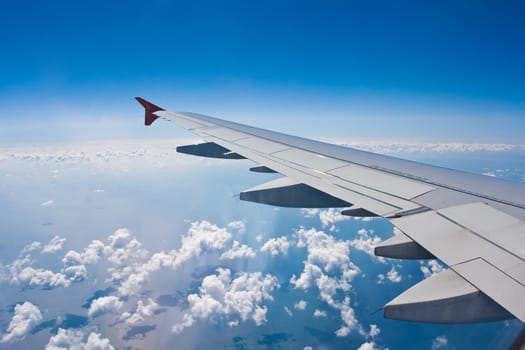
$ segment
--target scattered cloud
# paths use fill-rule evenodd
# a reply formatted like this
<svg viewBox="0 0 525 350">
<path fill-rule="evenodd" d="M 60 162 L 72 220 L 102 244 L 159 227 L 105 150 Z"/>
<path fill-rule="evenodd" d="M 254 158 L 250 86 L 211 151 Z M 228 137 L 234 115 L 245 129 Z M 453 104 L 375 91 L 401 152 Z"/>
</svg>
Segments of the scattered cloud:
<svg viewBox="0 0 525 350">
<path fill-rule="evenodd" d="M 31 252 L 39 249 L 42 247 L 42 243 L 37 241 L 35 241 L 25 246 L 20 253 L 20 255 L 24 255 Z"/>
<path fill-rule="evenodd" d="M 302 210 L 301 208 L 301 213 L 304 217 L 309 218 L 310 218 L 314 217 L 318 215 L 320 211 L 320 209 L 314 208 L 303 208 Z"/>
<path fill-rule="evenodd" d="M 127 312 L 123 313 L 119 320 L 121 320 L 128 324 L 135 324 L 143 321 L 149 318 L 154 315 L 158 311 L 162 309 L 153 299 L 149 298 L 144 302 L 142 300 L 138 300 L 136 309 L 133 313 Z"/>
<path fill-rule="evenodd" d="M 394 283 L 398 283 L 401 282 L 402 278 L 401 276 L 395 268 L 393 265 L 391 269 L 387 274 L 387 279 Z"/>
<path fill-rule="evenodd" d="M 380 334 L 380 329 L 377 325 L 373 324 L 370 324 L 370 330 L 368 334 L 369 337 L 373 338 Z"/>
<path fill-rule="evenodd" d="M 294 304 L 294 308 L 300 310 L 305 310 L 307 305 L 307 302 L 304 300 L 300 300 L 300 301 Z"/>
<path fill-rule="evenodd" d="M 62 250 L 63 243 L 66 241 L 66 238 L 63 238 L 57 235 L 50 240 L 50 242 L 43 247 L 41 252 L 44 254 L 48 254 L 57 252 L 58 251 Z"/>
<path fill-rule="evenodd" d="M 220 257 L 220 260 L 232 260 L 240 258 L 251 258 L 255 257 L 256 254 L 254 250 L 250 247 L 245 244 L 241 244 L 237 241 L 233 241 L 232 246 L 229 250 L 224 252 Z"/>
<path fill-rule="evenodd" d="M 289 315 L 287 316 L 293 317 L 293 314 L 291 310 L 286 306 L 284 306 L 284 308 L 285 312 Z"/>
<path fill-rule="evenodd" d="M 104 243 L 98 240 L 92 240 L 86 248 L 80 253 L 73 250 L 68 251 L 62 260 L 63 264 L 67 266 L 83 265 L 96 264 L 104 254 Z"/>
<path fill-rule="evenodd" d="M 228 224 L 228 228 L 229 228 L 236 231 L 241 234 L 245 233 L 246 231 L 245 223 L 242 221 L 233 221 Z"/>
<path fill-rule="evenodd" d="M 92 318 L 99 316 L 106 313 L 111 313 L 116 312 L 120 310 L 124 304 L 117 296 L 104 296 L 93 300 L 89 308 L 88 312 L 88 316 Z"/>
<path fill-rule="evenodd" d="M 349 254 L 350 241 L 340 241 L 322 231 L 300 228 L 297 233 L 298 237 L 297 247 L 307 247 L 308 255 L 307 259 L 304 263 L 304 270 L 298 278 L 294 274 L 290 281 L 295 287 L 307 290 L 315 286 L 319 291 L 319 297 L 333 308 L 339 310 L 343 324 L 340 329 L 336 331 L 336 336 L 346 336 L 354 329 L 361 330 L 350 303 L 350 299 L 347 295 L 342 301 L 338 299 L 339 294 L 338 291 L 348 292 L 351 288 L 350 282 L 359 273 L 360 269 L 350 261 Z"/>
<path fill-rule="evenodd" d="M 318 309 L 317 308 L 314 312 L 313 316 L 316 318 L 322 318 L 327 317 L 327 313 L 324 311 Z"/>
<path fill-rule="evenodd" d="M 248 273 L 243 272 L 233 278 L 229 269 L 218 268 L 215 274 L 207 276 L 203 279 L 198 294 L 189 294 L 187 300 L 190 306 L 187 313 L 185 313 L 182 320 L 173 326 L 173 331 L 180 334 L 184 329 L 191 326 L 198 320 L 205 320 L 216 322 L 221 319 L 226 319 L 231 327 L 242 321 L 252 319 L 257 326 L 266 322 L 267 307 L 261 304 L 266 300 L 273 300 L 271 292 L 280 285 L 274 276 L 268 274 L 264 276 L 259 272 Z"/>
<path fill-rule="evenodd" d="M 45 348 L 45 350 L 60 350 L 64 349 L 93 350 L 114 350 L 114 347 L 110 343 L 109 339 L 103 338 L 100 333 L 92 332 L 86 337 L 86 333 L 82 330 L 76 329 L 64 329 L 60 328 L 56 335 L 52 336 Z M 83 340 L 87 338 L 87 340 Z"/>
<path fill-rule="evenodd" d="M 329 228 L 330 231 L 335 231 L 336 229 L 335 223 L 347 220 L 348 220 L 352 217 L 341 215 L 340 210 L 341 209 L 330 208 L 325 210 L 321 210 L 319 213 L 319 218 L 322 224 L 323 229 L 324 228 Z"/>
<path fill-rule="evenodd" d="M 379 236 L 375 235 L 373 230 L 369 230 L 362 228 L 357 231 L 359 237 L 351 241 L 350 240 L 350 245 L 355 248 L 366 253 L 372 257 L 377 261 L 384 263 L 385 261 L 384 257 L 379 257 L 374 254 L 374 250 L 376 246 L 380 244 L 382 240 Z"/>
<path fill-rule="evenodd" d="M 261 242 L 263 239 L 264 238 L 262 234 L 258 234 L 255 238 L 257 242 Z"/>
<path fill-rule="evenodd" d="M 286 236 L 282 236 L 277 238 L 272 238 L 265 242 L 263 246 L 260 248 L 261 252 L 266 252 L 272 255 L 272 256 L 276 256 L 280 254 L 287 255 L 289 247 L 291 246 L 291 244 Z"/>
<path fill-rule="evenodd" d="M 156 253 L 151 256 L 147 262 L 139 264 L 127 269 L 128 275 L 123 281 L 118 290 L 120 295 L 129 295 L 138 292 L 149 277 L 150 274 L 162 268 L 170 268 L 174 270 L 178 269 L 181 265 L 192 258 L 197 257 L 204 253 L 211 252 L 215 252 L 223 250 L 231 240 L 232 236 L 225 228 L 221 228 L 206 221 L 192 222 L 186 235 L 183 236 L 181 246 L 178 250 L 173 250 L 167 253 L 163 252 Z"/>
<path fill-rule="evenodd" d="M 432 346 L 432 350 L 436 350 L 445 349 L 448 347 L 448 340 L 446 336 L 437 336 L 433 341 Z"/>
<path fill-rule="evenodd" d="M 14 273 L 12 268 L 12 282 L 19 283 L 23 283 L 27 284 L 31 286 L 36 286 L 50 288 L 64 287 L 68 287 L 72 282 L 68 279 L 67 279 L 65 275 L 61 273 L 55 273 L 52 271 L 39 268 L 38 269 L 28 266 L 19 271 Z"/>
<path fill-rule="evenodd" d="M 38 307 L 27 301 L 22 304 L 17 304 L 14 309 L 14 314 L 11 320 L 6 333 L 5 333 L 0 340 L 1 343 L 8 343 L 21 340 L 36 326 L 41 323 L 43 317 Z"/>
<path fill-rule="evenodd" d="M 379 350 L 379 349 L 374 342 L 366 342 L 362 344 L 361 344 L 358 350 Z"/>
<path fill-rule="evenodd" d="M 435 260 L 430 260 L 428 261 L 421 261 L 421 264 L 420 269 L 423 274 L 425 278 L 427 278 L 436 274 L 444 270 L 444 267 Z"/>
<path fill-rule="evenodd" d="M 52 200 L 47 200 L 49 201 L 42 202 L 40 205 L 40 206 L 45 207 L 52 205 L 55 202 Z"/>
</svg>

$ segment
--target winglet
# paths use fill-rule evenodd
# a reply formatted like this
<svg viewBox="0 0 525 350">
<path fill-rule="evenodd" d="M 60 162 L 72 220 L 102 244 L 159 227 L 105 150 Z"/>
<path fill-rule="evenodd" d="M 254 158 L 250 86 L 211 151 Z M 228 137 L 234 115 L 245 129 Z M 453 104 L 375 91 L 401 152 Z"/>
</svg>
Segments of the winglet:
<svg viewBox="0 0 525 350">
<path fill-rule="evenodd" d="M 152 113 L 159 111 L 163 111 L 165 110 L 145 100 L 140 97 L 135 97 L 135 98 L 145 109 L 145 125 L 149 126 L 150 125 L 158 118 L 158 116 Z"/>
</svg>

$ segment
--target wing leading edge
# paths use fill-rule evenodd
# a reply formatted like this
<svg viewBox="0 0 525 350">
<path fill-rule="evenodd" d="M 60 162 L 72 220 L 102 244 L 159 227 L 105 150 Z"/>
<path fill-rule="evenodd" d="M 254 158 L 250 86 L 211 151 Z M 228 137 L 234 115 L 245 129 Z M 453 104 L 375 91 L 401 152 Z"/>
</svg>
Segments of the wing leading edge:
<svg viewBox="0 0 525 350">
<path fill-rule="evenodd" d="M 400 235 L 387 240 L 376 248 L 375 255 L 411 259 L 427 259 L 438 258 L 448 265 L 448 269 L 417 284 L 387 304 L 384 309 L 385 317 L 411 321 L 445 323 L 482 322 L 513 318 L 525 322 L 525 304 L 521 300 L 525 292 L 525 185 L 366 152 L 275 132 L 193 113 L 167 111 L 140 98 L 136 98 L 146 109 L 145 125 L 149 125 L 158 118 L 166 119 L 205 139 L 205 144 L 180 147 L 177 151 L 196 155 L 229 159 L 249 159 L 259 164 L 253 171 L 281 173 L 284 177 L 241 193 L 241 199 L 273 205 L 297 207 L 351 207 L 342 214 L 356 216 L 385 216 L 401 231 Z"/>
</svg>

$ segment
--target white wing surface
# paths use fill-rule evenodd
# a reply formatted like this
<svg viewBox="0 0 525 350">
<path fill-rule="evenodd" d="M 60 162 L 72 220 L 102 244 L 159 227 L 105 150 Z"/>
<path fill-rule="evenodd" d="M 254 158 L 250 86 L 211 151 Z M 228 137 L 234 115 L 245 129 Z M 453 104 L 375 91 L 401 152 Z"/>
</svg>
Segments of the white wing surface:
<svg viewBox="0 0 525 350">
<path fill-rule="evenodd" d="M 402 232 L 376 247 L 375 255 L 405 259 L 439 259 L 448 265 L 448 269 L 419 283 L 384 306 L 384 315 L 389 318 L 413 321 L 443 323 L 481 322 L 515 318 L 525 322 L 525 185 L 371 153 L 270 131 L 193 113 L 166 111 L 142 99 L 136 98 L 146 109 L 146 126 L 160 117 L 181 126 L 205 140 L 202 144 L 178 147 L 179 152 L 202 156 L 229 159 L 249 159 L 259 164 L 251 171 L 280 173 L 284 177 L 241 192 L 241 199 L 267 204 L 292 207 L 349 207 L 342 214 L 354 216 L 379 216 L 388 218 Z"/>
</svg>

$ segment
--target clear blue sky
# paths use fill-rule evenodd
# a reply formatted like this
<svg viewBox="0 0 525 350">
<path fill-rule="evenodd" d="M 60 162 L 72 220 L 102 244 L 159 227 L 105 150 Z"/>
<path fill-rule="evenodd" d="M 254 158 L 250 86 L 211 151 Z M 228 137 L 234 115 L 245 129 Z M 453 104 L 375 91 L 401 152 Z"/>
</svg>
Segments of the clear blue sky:
<svg viewBox="0 0 525 350">
<path fill-rule="evenodd" d="M 112 118 L 122 134 L 156 136 L 155 132 L 130 128 L 126 123 L 140 123 L 141 114 L 132 97 L 140 95 L 170 109 L 190 110 L 308 136 L 347 136 L 520 143 L 525 141 L 525 4 L 520 1 L 242 1 L 21 1 L 4 2 L 0 16 L 0 39 L 2 46 L 0 73 L 0 137 L 14 141 L 19 137 L 29 142 L 53 137 L 53 132 L 41 126 L 54 124 L 58 131 L 65 123 L 69 126 L 94 122 L 99 127 Z"/>
</svg>

